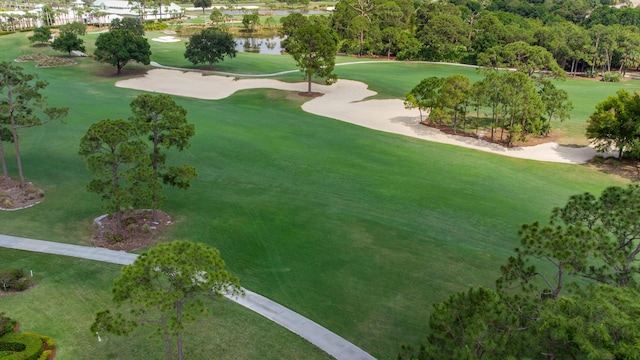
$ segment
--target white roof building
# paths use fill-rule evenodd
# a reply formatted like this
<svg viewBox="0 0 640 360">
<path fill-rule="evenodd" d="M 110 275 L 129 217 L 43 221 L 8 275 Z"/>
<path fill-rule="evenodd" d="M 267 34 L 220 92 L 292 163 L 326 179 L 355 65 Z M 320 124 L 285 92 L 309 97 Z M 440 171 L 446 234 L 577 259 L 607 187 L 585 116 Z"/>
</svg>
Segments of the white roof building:
<svg viewBox="0 0 640 360">
<path fill-rule="evenodd" d="M 124 0 L 96 0 L 91 7 L 97 9 L 105 13 L 127 17 L 139 17 L 141 12 L 138 2 L 131 2 Z M 174 3 L 170 3 L 169 5 L 162 5 L 161 9 L 156 6 L 149 6 L 144 9 L 144 19 L 166 19 L 176 17 L 176 15 L 182 15 L 184 10 L 181 7 Z"/>
</svg>

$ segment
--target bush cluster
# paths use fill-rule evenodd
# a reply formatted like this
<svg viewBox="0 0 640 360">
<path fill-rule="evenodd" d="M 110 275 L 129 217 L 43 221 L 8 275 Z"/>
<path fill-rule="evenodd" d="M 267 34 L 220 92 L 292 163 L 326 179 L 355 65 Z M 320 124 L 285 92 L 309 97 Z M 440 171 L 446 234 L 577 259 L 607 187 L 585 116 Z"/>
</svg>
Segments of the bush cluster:
<svg viewBox="0 0 640 360">
<path fill-rule="evenodd" d="M 16 321 L 6 316 L 4 313 L 0 312 L 0 337 L 4 336 L 4 335 L 12 332 L 15 327 L 17 323 Z"/>
<path fill-rule="evenodd" d="M 0 273 L 0 289 L 5 292 L 12 291 L 23 291 L 27 289 L 31 286 L 31 281 L 29 278 L 25 277 L 23 269 L 14 269 Z"/>
<path fill-rule="evenodd" d="M 616 72 L 605 72 L 603 75 L 601 80 L 604 82 L 619 82 L 622 80 L 622 76 L 620 73 Z"/>
<path fill-rule="evenodd" d="M 43 349 L 43 343 L 38 335 L 26 333 L 21 334 L 15 333 L 11 333 L 4 336 L 0 339 L 0 351 L 18 351 L 10 355 L 3 357 L 3 360 L 40 360 Z"/>
<path fill-rule="evenodd" d="M 144 24 L 144 30 L 147 31 L 156 31 L 165 30 L 169 27 L 168 26 L 166 23 L 162 22 L 150 22 Z"/>
</svg>

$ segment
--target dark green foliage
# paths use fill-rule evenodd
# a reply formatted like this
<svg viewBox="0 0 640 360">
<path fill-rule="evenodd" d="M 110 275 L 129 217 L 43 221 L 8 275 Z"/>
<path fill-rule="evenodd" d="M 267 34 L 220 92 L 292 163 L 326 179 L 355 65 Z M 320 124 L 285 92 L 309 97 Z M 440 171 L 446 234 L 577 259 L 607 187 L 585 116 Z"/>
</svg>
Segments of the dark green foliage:
<svg viewBox="0 0 640 360">
<path fill-rule="evenodd" d="M 2 143 L 11 134 L 11 141 L 14 145 L 15 155 L 21 187 L 25 185 L 18 133 L 19 129 L 38 126 L 48 122 L 63 118 L 68 112 L 67 108 L 46 107 L 46 99 L 40 92 L 49 84 L 45 81 L 38 79 L 37 75 L 24 73 L 23 68 L 8 62 L 0 62 L 0 161 L 2 165 L 3 177 L 5 181 L 9 180 L 7 169 L 5 155 Z M 45 121 L 41 120 L 40 110 L 46 117 Z"/>
<path fill-rule="evenodd" d="M 640 294 L 637 289 L 637 280 L 640 269 L 638 256 L 640 249 L 640 185 L 630 185 L 626 188 L 612 187 L 605 189 L 599 199 L 588 193 L 572 196 L 564 207 L 554 209 L 549 225 L 525 224 L 520 232 L 521 246 L 502 268 L 502 276 L 496 281 L 497 292 L 480 288 L 451 296 L 447 301 L 436 305 L 430 321 L 431 334 L 427 353 L 433 359 L 450 358 L 504 359 L 509 357 L 522 358 L 536 358 L 541 354 L 547 358 L 578 359 L 587 358 L 610 359 L 638 359 L 637 345 L 640 338 L 640 323 L 636 320 L 640 314 Z M 583 278 L 583 282 L 577 282 L 577 277 Z M 546 266 L 538 266 L 542 260 Z"/>
<path fill-rule="evenodd" d="M 245 29 L 245 31 L 250 32 L 254 32 L 256 29 L 260 24 L 260 19 L 259 15 L 257 11 L 252 12 L 254 13 L 248 14 L 244 14 L 242 18 L 242 23 Z"/>
<path fill-rule="evenodd" d="M 163 339 L 168 359 L 172 358 L 172 338 L 176 337 L 178 358 L 182 360 L 182 336 L 185 324 L 193 319 L 192 313 L 204 314 L 206 310 L 199 298 L 208 296 L 221 297 L 226 294 L 235 295 L 242 293 L 238 280 L 227 270 L 218 250 L 204 245 L 186 241 L 175 241 L 158 245 L 139 256 L 132 265 L 124 267 L 120 276 L 114 283 L 113 300 L 117 306 L 132 306 L 131 314 L 112 313 L 108 310 L 99 312 L 91 329 L 93 331 L 105 331 L 120 335 L 130 333 L 137 324 L 151 324 L 156 326 L 158 333 Z"/>
<path fill-rule="evenodd" d="M 138 135 L 148 139 L 152 146 L 149 163 L 150 169 L 144 172 L 145 176 L 137 179 L 147 184 L 149 197 L 146 202 L 152 206 L 153 212 L 153 220 L 157 222 L 157 211 L 163 198 L 161 178 L 164 184 L 184 189 L 189 187 L 192 179 L 197 175 L 195 168 L 189 165 L 173 166 L 166 166 L 166 156 L 161 150 L 174 148 L 181 151 L 189 147 L 189 139 L 195 135 L 195 127 L 187 122 L 185 109 L 174 102 L 169 95 L 157 95 L 141 94 L 130 104 L 133 116 L 130 120 L 137 131 Z"/>
<path fill-rule="evenodd" d="M 124 210 L 128 209 L 135 203 L 138 196 L 136 189 L 133 185 L 137 176 L 140 164 L 149 160 L 145 157 L 146 145 L 142 140 L 137 139 L 137 131 L 130 122 L 120 119 L 113 120 L 109 119 L 104 119 L 90 126 L 87 132 L 81 140 L 79 154 L 85 158 L 89 169 L 95 176 L 86 189 L 92 192 L 100 194 L 104 203 L 103 207 L 109 214 L 115 214 L 116 220 L 116 231 L 115 235 L 119 240 L 122 236 L 122 214 Z"/>
<path fill-rule="evenodd" d="M 17 323 L 16 321 L 6 316 L 4 312 L 0 312 L 0 337 L 4 336 L 6 334 L 13 332 L 14 329 Z"/>
<path fill-rule="evenodd" d="M 332 30 L 325 25 L 311 22 L 297 29 L 294 33 L 283 41 L 283 45 L 294 59 L 297 65 L 307 77 L 308 87 L 308 93 L 311 93 L 311 82 L 312 76 L 326 78 L 329 83 L 335 81 L 336 77 L 332 73 L 335 66 L 335 58 L 337 50 L 337 37 Z"/>
<path fill-rule="evenodd" d="M 225 56 L 232 58 L 236 56 L 235 42 L 232 35 L 226 32 L 213 28 L 207 28 L 200 33 L 192 36 L 186 46 L 186 50 L 184 54 L 185 58 L 194 64 L 208 63 L 210 68 L 215 63 L 223 61 Z"/>
<path fill-rule="evenodd" d="M 76 33 L 69 31 L 65 31 L 60 34 L 54 41 L 51 47 L 55 50 L 65 52 L 67 52 L 70 56 L 72 51 L 77 50 L 83 52 L 86 50 L 83 44 L 84 40 L 80 39 Z"/>
<path fill-rule="evenodd" d="M 96 47 L 94 54 L 97 60 L 103 62 L 110 64 L 117 67 L 117 74 L 121 74 L 121 69 L 130 61 L 135 61 L 147 65 L 150 63 L 150 57 L 151 53 L 149 43 L 142 35 L 138 35 L 130 30 L 120 29 L 115 29 L 106 33 L 100 34 L 95 43 Z"/>
<path fill-rule="evenodd" d="M 604 152 L 618 149 L 620 158 L 626 157 L 634 159 L 640 159 L 640 96 L 637 92 L 632 95 L 625 90 L 619 90 L 616 97 L 611 96 L 604 101 L 596 105 L 596 110 L 589 118 L 587 122 L 586 135 L 598 151 Z"/>
<path fill-rule="evenodd" d="M 130 17 L 125 18 L 112 20 L 110 24 L 110 30 L 127 30 L 137 36 L 144 36 L 144 27 L 142 23 L 139 19 Z"/>
<path fill-rule="evenodd" d="M 39 27 L 35 29 L 34 28 L 33 35 L 28 38 L 31 43 L 35 42 L 44 43 L 48 42 L 51 37 L 51 32 L 49 28 L 47 27 Z"/>
<path fill-rule="evenodd" d="M 84 23 L 80 22 L 73 22 L 64 25 L 60 27 L 60 29 L 61 33 L 68 32 L 74 33 L 75 34 L 79 36 L 83 36 L 86 35 L 86 26 Z"/>
<path fill-rule="evenodd" d="M 206 8 L 211 7 L 212 3 L 212 0 L 193 0 L 193 3 L 194 7 L 201 8 L 202 8 L 203 13 L 204 15 L 205 9 Z"/>
</svg>

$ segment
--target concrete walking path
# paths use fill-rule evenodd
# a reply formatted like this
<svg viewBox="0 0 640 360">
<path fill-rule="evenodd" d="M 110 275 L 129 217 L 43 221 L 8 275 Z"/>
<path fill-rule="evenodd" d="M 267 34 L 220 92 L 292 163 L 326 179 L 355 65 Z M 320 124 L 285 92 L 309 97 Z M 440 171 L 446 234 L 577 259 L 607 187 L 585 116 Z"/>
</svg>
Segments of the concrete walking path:
<svg viewBox="0 0 640 360">
<path fill-rule="evenodd" d="M 285 307 L 245 288 L 245 296 L 226 296 L 231 300 L 269 319 L 304 338 L 338 360 L 370 360 L 375 358 L 351 343 L 318 324 Z M 117 251 L 101 248 L 76 245 L 29 239 L 0 234 L 0 247 L 80 258 L 117 264 L 128 265 L 134 262 L 138 255 L 121 251 Z"/>
</svg>

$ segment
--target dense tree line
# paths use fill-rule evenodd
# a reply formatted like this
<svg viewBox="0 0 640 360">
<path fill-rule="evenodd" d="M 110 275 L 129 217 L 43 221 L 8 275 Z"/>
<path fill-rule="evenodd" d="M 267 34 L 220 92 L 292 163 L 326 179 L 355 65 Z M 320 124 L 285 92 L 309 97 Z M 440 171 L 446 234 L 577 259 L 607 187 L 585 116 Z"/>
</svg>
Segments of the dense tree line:
<svg viewBox="0 0 640 360">
<path fill-rule="evenodd" d="M 440 125 L 446 124 L 452 127 L 455 134 L 461 126 L 464 133 L 468 126 L 475 128 L 477 133 L 479 127 L 489 129 L 491 141 L 503 141 L 509 146 L 515 141 L 524 141 L 528 135 L 538 136 L 550 133 L 552 120 L 562 121 L 568 118 L 572 107 L 565 90 L 559 89 L 547 78 L 538 76 L 534 77 L 528 76 L 529 68 L 518 71 L 504 71 L 484 70 L 485 78 L 473 83 L 463 75 L 453 75 L 446 78 L 430 77 L 424 79 L 405 96 L 405 107 L 419 109 L 422 122 L 423 112 L 428 112 L 428 124 L 436 122 Z M 466 116 L 471 112 L 475 112 L 475 117 L 470 119 Z"/>
<path fill-rule="evenodd" d="M 359 55 L 376 55 L 404 59 L 455 62 L 485 65 L 487 60 L 511 53 L 513 58 L 513 47 L 528 47 L 549 64 L 543 69 L 552 71 L 565 70 L 572 73 L 580 71 L 595 76 L 600 72 L 617 71 L 621 73 L 640 64 L 640 8 L 616 8 L 608 6 L 611 1 L 585 0 L 570 1 L 500 0 L 487 1 L 461 0 L 412 2 L 405 0 L 340 0 L 331 18 L 331 25 L 340 38 L 339 51 Z"/>
<path fill-rule="evenodd" d="M 564 207 L 554 209 L 547 226 L 537 222 L 522 225 L 520 232 L 521 244 L 503 265 L 495 289 L 475 287 L 453 295 L 443 302 L 435 305 L 429 322 L 430 332 L 426 345 L 418 352 L 404 348 L 398 359 L 409 359 L 635 359 L 639 357 L 637 345 L 640 340 L 640 323 L 636 320 L 640 313 L 638 284 L 640 244 L 640 186 L 630 184 L 627 188 L 613 187 L 605 189 L 599 197 L 586 193 L 572 196 Z"/>
</svg>

